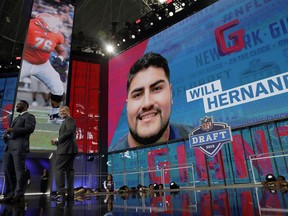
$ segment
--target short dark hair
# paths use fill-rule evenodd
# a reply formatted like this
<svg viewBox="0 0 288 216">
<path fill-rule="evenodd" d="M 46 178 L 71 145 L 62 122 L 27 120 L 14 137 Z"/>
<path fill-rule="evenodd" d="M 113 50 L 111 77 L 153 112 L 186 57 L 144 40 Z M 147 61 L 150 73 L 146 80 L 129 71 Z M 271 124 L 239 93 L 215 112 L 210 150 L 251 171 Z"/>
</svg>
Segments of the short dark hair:
<svg viewBox="0 0 288 216">
<path fill-rule="evenodd" d="M 109 175 L 110 176 L 112 181 L 113 181 L 113 178 L 112 174 L 108 174 L 107 176 L 107 180 Z"/>
<path fill-rule="evenodd" d="M 128 75 L 127 86 L 127 93 L 128 93 L 131 83 L 133 79 L 136 75 L 138 72 L 151 66 L 163 68 L 166 76 L 169 82 L 170 82 L 170 70 L 169 68 L 167 59 L 165 58 L 161 55 L 158 53 L 150 52 L 145 54 L 140 58 L 131 66 L 130 71 Z"/>
<path fill-rule="evenodd" d="M 20 100 L 20 102 L 24 104 L 27 110 L 29 107 L 29 103 L 25 100 Z"/>
</svg>

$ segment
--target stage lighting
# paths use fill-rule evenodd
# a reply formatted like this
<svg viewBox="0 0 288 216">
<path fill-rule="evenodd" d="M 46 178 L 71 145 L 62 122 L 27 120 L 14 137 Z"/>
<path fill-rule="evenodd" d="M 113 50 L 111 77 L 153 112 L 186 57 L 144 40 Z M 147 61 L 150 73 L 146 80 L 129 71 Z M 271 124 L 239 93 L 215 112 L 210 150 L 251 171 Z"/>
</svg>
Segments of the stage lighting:
<svg viewBox="0 0 288 216">
<path fill-rule="evenodd" d="M 168 17 L 172 17 L 175 13 L 175 6 L 171 3 L 169 4 L 168 4 L 165 10 L 165 16 Z"/>
<path fill-rule="evenodd" d="M 170 189 L 179 189 L 180 188 L 175 182 L 171 182 L 170 185 Z"/>
<path fill-rule="evenodd" d="M 111 44 L 107 44 L 106 47 L 106 51 L 109 53 L 113 53 L 114 52 L 114 48 Z"/>
<path fill-rule="evenodd" d="M 159 189 L 159 185 L 156 183 L 155 182 L 153 186 L 154 190 L 158 190 Z"/>
<path fill-rule="evenodd" d="M 169 9 L 163 6 L 162 7 L 158 9 L 157 13 L 155 14 L 159 21 L 160 20 L 164 20 L 165 18 L 166 17 L 167 17 L 166 13 L 168 10 Z"/>
<path fill-rule="evenodd" d="M 267 174 L 265 179 L 266 179 L 267 182 L 271 182 L 276 181 L 276 177 L 272 174 Z"/>
</svg>

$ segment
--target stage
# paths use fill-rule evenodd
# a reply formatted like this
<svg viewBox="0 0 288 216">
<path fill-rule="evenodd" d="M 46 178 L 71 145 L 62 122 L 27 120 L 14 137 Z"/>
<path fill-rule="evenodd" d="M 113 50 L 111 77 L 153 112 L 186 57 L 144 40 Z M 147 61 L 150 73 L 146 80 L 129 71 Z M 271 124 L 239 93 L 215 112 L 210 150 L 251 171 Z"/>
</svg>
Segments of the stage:
<svg viewBox="0 0 288 216">
<path fill-rule="evenodd" d="M 53 216 L 62 215 L 76 216 L 81 215 L 171 215 L 229 215 L 237 216 L 264 215 L 288 215 L 288 200 L 287 191 L 269 190 L 263 189 L 260 185 L 252 186 L 201 188 L 193 188 L 176 190 L 172 190 L 120 193 L 105 193 L 101 192 L 79 195 L 73 200 L 54 201 L 49 194 L 26 194 L 24 204 L 0 204 L 1 215 L 26 215 L 30 216 L 39 215 Z"/>
</svg>

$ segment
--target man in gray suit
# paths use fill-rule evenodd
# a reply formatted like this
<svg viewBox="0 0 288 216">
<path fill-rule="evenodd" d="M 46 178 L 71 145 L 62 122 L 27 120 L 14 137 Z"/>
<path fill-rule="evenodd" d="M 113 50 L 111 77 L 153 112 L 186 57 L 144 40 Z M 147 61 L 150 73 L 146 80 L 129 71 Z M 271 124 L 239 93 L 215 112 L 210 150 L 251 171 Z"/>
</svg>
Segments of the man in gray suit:
<svg viewBox="0 0 288 216">
<path fill-rule="evenodd" d="M 65 184 L 65 172 L 67 177 L 67 186 L 68 192 L 67 190 L 68 199 L 74 197 L 74 171 L 73 166 L 75 157 L 78 152 L 78 147 L 76 141 L 76 124 L 74 119 L 70 115 L 69 107 L 65 106 L 61 106 L 59 113 L 64 120 L 59 130 L 59 137 L 51 140 L 51 144 L 57 146 L 56 152 L 55 163 L 55 176 L 56 182 L 57 196 L 53 199 L 57 200 L 64 197 L 66 193 Z"/>
<path fill-rule="evenodd" d="M 2 202 L 12 202 L 19 203 L 23 202 L 24 198 L 24 194 L 26 189 L 27 179 L 25 174 L 26 160 L 27 153 L 30 151 L 29 146 L 29 142 L 30 136 L 34 131 L 36 124 L 35 116 L 27 111 L 29 107 L 28 101 L 21 100 L 16 106 L 16 111 L 20 113 L 19 116 L 14 119 L 10 127 L 6 131 L 3 137 L 6 144 L 5 150 L 3 158 L 5 176 L 6 188 L 6 193 L 3 199 L 0 200 Z"/>
</svg>

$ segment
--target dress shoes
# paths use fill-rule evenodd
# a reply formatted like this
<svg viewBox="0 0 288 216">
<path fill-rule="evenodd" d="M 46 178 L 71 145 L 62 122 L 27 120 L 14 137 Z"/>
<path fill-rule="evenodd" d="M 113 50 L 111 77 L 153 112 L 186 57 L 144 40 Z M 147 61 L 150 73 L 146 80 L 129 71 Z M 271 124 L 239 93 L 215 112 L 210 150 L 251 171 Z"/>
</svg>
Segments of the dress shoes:
<svg viewBox="0 0 288 216">
<path fill-rule="evenodd" d="M 13 196 L 4 196 L 4 197 L 0 199 L 0 203 L 12 203 L 13 201 Z"/>
</svg>

